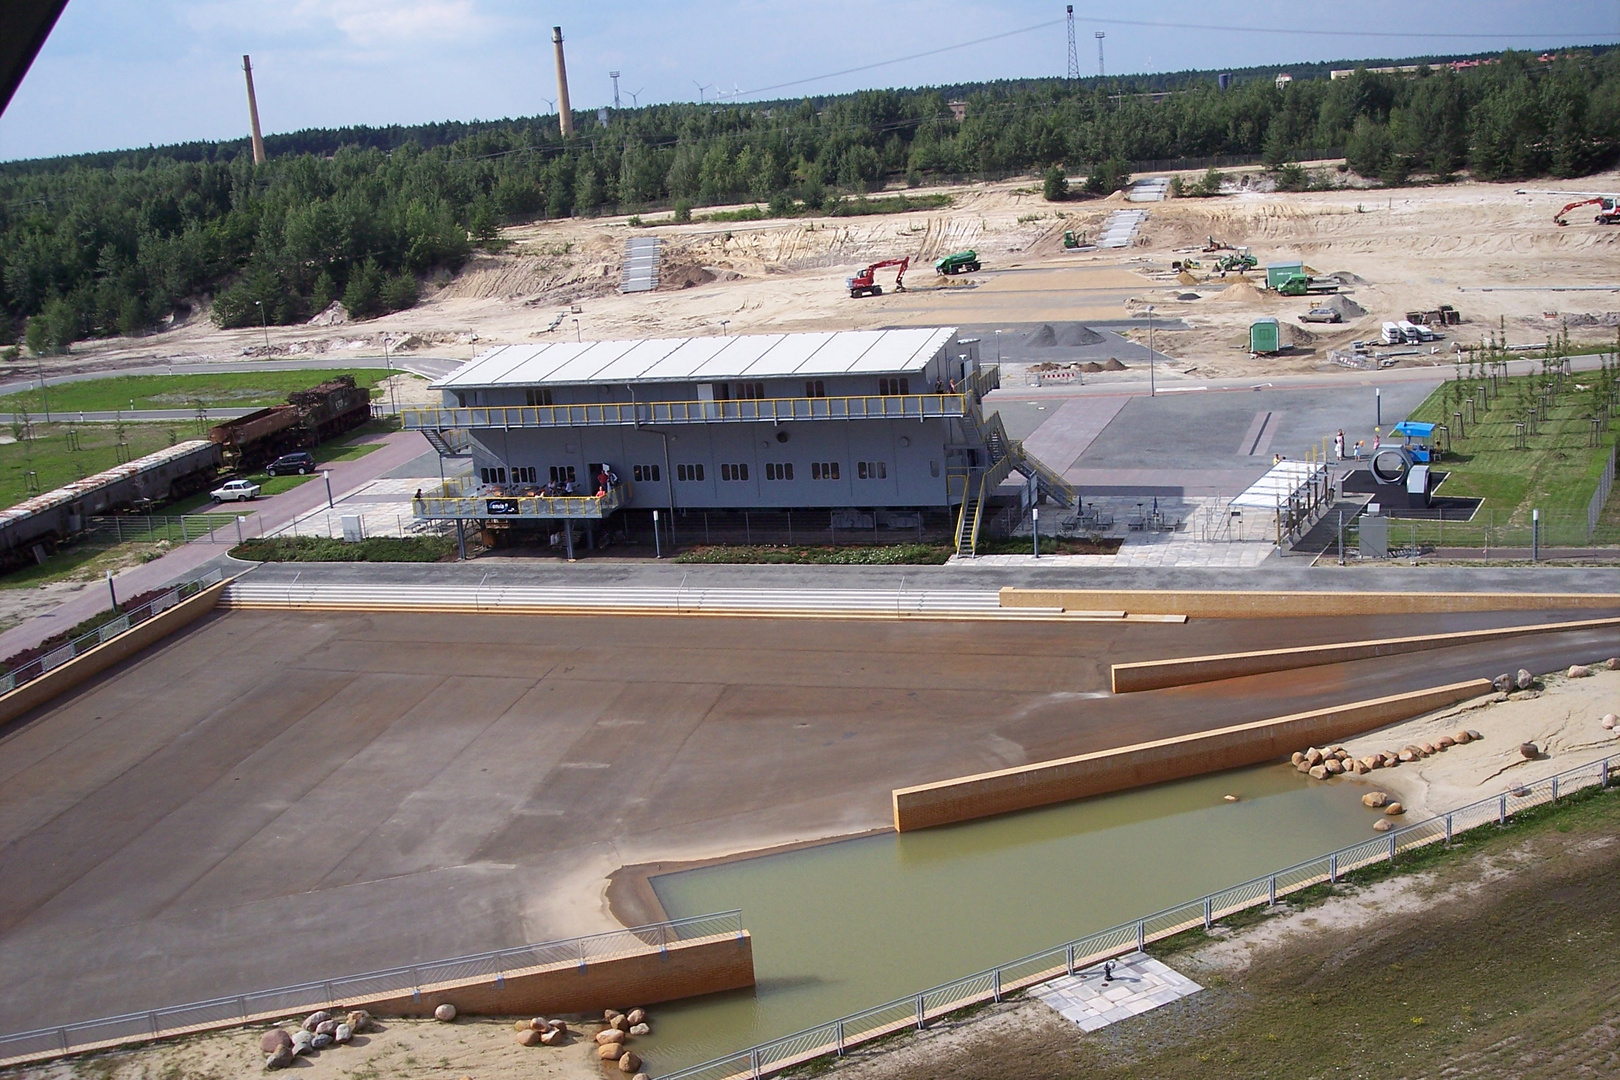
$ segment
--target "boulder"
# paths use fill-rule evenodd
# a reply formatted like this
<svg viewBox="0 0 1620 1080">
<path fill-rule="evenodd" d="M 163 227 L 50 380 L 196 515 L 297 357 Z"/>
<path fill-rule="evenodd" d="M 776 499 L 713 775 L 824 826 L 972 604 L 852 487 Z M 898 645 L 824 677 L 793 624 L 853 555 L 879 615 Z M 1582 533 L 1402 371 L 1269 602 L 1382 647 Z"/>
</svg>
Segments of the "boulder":
<svg viewBox="0 0 1620 1080">
<path fill-rule="evenodd" d="M 1450 736 L 1442 736 L 1434 742 L 1436 746 L 1439 750 L 1444 750 L 1456 745 L 1456 740 Z"/>
<path fill-rule="evenodd" d="M 318 1033 L 313 1035 L 311 1042 L 311 1048 L 314 1050 L 321 1050 L 334 1044 L 335 1040 L 332 1034 L 328 1033 Z"/>
<path fill-rule="evenodd" d="M 530 1029 L 530 1021 L 518 1020 L 514 1022 L 514 1030 L 519 1032 Z"/>
<path fill-rule="evenodd" d="M 1393 823 L 1387 818 L 1381 817 L 1374 822 L 1373 827 L 1375 831 L 1384 832 L 1391 831 L 1394 827 Z"/>
<path fill-rule="evenodd" d="M 329 1019 L 320 1023 L 315 1027 L 314 1031 L 316 1035 L 325 1034 L 329 1035 L 335 1033 L 340 1021 L 335 1019 Z"/>
<path fill-rule="evenodd" d="M 1380 808 L 1386 806 L 1390 800 L 1387 793 L 1380 791 L 1373 791 L 1363 795 L 1361 800 L 1364 805 L 1370 808 Z"/>
<path fill-rule="evenodd" d="M 638 1072 L 630 1080 L 651 1080 L 650 1075 L 644 1072 Z"/>
<path fill-rule="evenodd" d="M 597 1055 L 600 1061 L 617 1061 L 624 1052 L 622 1044 L 616 1043 L 606 1043 L 598 1047 Z"/>
<path fill-rule="evenodd" d="M 1465 730 L 1460 730 L 1451 737 L 1458 746 L 1472 741 L 1472 736 Z"/>
<path fill-rule="evenodd" d="M 306 1053 L 310 1050 L 314 1037 L 312 1032 L 305 1030 L 300 1030 L 292 1034 L 292 1049 L 294 1054 L 301 1054 Z"/>
<path fill-rule="evenodd" d="M 447 1002 L 436 1007 L 433 1014 L 435 1019 L 440 1022 L 447 1023 L 454 1021 L 457 1015 L 456 1007 L 452 1004 Z"/>
<path fill-rule="evenodd" d="M 1482 739 L 1482 734 L 1478 731 L 1474 729 L 1468 729 L 1466 733 L 1467 733 L 1470 739 L 1476 741 Z"/>
<path fill-rule="evenodd" d="M 1290 760 L 1292 764 L 1298 766 L 1301 762 L 1305 760 L 1305 756 L 1303 752 L 1296 751 L 1292 753 Z"/>
<path fill-rule="evenodd" d="M 290 1050 L 292 1043 L 292 1038 L 286 1031 L 280 1028 L 274 1028 L 265 1032 L 261 1039 L 261 1051 L 266 1054 L 274 1054 L 278 1048 L 284 1047 Z"/>
<path fill-rule="evenodd" d="M 651 1030 L 650 1025 L 644 1021 L 633 1024 L 629 1030 L 630 1035 L 639 1037 L 649 1035 Z"/>
<path fill-rule="evenodd" d="M 632 1074 L 638 1072 L 641 1066 L 641 1059 L 632 1051 L 626 1051 L 618 1060 L 618 1067 L 624 1074 Z"/>
<path fill-rule="evenodd" d="M 1359 759 L 1367 772 L 1382 767 L 1383 763 L 1382 758 L 1377 756 L 1369 756 Z"/>
<path fill-rule="evenodd" d="M 1297 770 L 1302 773 L 1308 773 L 1313 766 L 1307 760 L 1302 760 L 1296 765 Z"/>
<path fill-rule="evenodd" d="M 1601 719 L 1601 725 L 1606 729 L 1614 730 L 1620 723 L 1620 717 L 1613 713 L 1607 713 Z"/>
<path fill-rule="evenodd" d="M 1519 748 L 1522 757 L 1528 760 L 1532 760 L 1539 757 L 1540 751 L 1534 742 L 1524 742 Z"/>
<path fill-rule="evenodd" d="M 599 1033 L 595 1037 L 596 1042 L 603 1045 L 619 1043 L 623 1043 L 627 1036 L 626 1032 L 617 1028 L 610 1028 Z"/>
<path fill-rule="evenodd" d="M 1417 761 L 1419 757 L 1417 753 L 1410 749 L 1405 749 L 1400 752 L 1398 756 L 1400 762 L 1409 763 Z"/>
<path fill-rule="evenodd" d="M 1309 770 L 1309 774 L 1312 778 L 1320 780 L 1325 780 L 1329 775 L 1325 767 L 1321 765 L 1314 765 Z"/>
<path fill-rule="evenodd" d="M 1386 815 L 1391 816 L 1398 816 L 1404 814 L 1404 806 L 1399 802 L 1390 802 L 1384 809 Z"/>
<path fill-rule="evenodd" d="M 1329 758 L 1324 761 L 1322 766 L 1329 775 L 1337 775 L 1344 772 L 1344 768 L 1343 763 L 1336 758 Z"/>
<path fill-rule="evenodd" d="M 551 1025 L 547 1019 L 540 1017 L 534 1017 L 522 1025 L 537 1032 L 543 1032 L 549 1029 Z"/>
<path fill-rule="evenodd" d="M 1420 748 L 1425 756 L 1433 756 L 1439 752 L 1438 747 L 1432 743 L 1423 743 Z"/>
<path fill-rule="evenodd" d="M 1496 691 L 1504 693 L 1511 691 L 1514 687 L 1514 681 L 1512 676 L 1508 674 L 1503 674 L 1496 677 L 1493 681 L 1493 687 Z"/>
<path fill-rule="evenodd" d="M 547 1046 L 558 1045 L 564 1043 L 567 1037 L 567 1032 L 553 1028 L 539 1034 L 540 1043 Z"/>
<path fill-rule="evenodd" d="M 351 1026 L 346 1023 L 339 1023 L 333 1033 L 334 1041 L 338 1044 L 346 1044 L 353 1038 L 353 1030 Z"/>
<path fill-rule="evenodd" d="M 331 1014 L 328 1011 L 322 1010 L 311 1014 L 302 1022 L 302 1029 L 313 1033 L 317 1028 L 319 1024 L 330 1019 Z"/>
<path fill-rule="evenodd" d="M 367 1010 L 353 1010 L 348 1013 L 346 1021 L 354 1033 L 358 1034 L 369 1031 L 373 1026 L 373 1019 Z"/>
<path fill-rule="evenodd" d="M 1526 669 L 1520 668 L 1516 673 L 1514 677 L 1514 686 L 1520 690 L 1527 690 L 1534 686 L 1534 676 Z"/>
<path fill-rule="evenodd" d="M 566 1021 L 559 1019 L 550 1019 L 547 1023 L 551 1028 L 563 1034 L 567 1034 L 570 1029 Z"/>
<path fill-rule="evenodd" d="M 533 1047 L 541 1044 L 541 1032 L 531 1029 L 526 1029 L 516 1034 L 516 1040 L 519 1045 L 526 1047 Z"/>
<path fill-rule="evenodd" d="M 610 1008 L 604 1010 L 603 1015 L 604 1022 L 610 1023 L 616 1017 L 622 1014 L 617 1010 Z"/>
<path fill-rule="evenodd" d="M 1567 670 L 1567 677 L 1573 679 L 1590 677 L 1591 673 L 1590 669 L 1584 665 L 1575 664 L 1570 666 Z"/>
<path fill-rule="evenodd" d="M 645 1009 L 639 1008 L 633 1008 L 626 1013 L 627 1018 L 632 1025 L 638 1024 L 647 1020 L 647 1013 Z"/>
<path fill-rule="evenodd" d="M 614 1017 L 610 1023 L 612 1027 L 620 1031 L 627 1031 L 630 1025 L 630 1023 L 625 1015 L 621 1014 Z"/>
<path fill-rule="evenodd" d="M 1606 661 L 1604 666 L 1610 670 L 1620 670 L 1620 657 L 1611 657 Z"/>
<path fill-rule="evenodd" d="M 288 1067 L 294 1060 L 294 1053 L 290 1045 L 279 1046 L 267 1056 L 265 1065 L 267 1069 L 274 1070 Z"/>
<path fill-rule="evenodd" d="M 1305 755 L 1305 760 L 1312 766 L 1320 764 L 1325 756 L 1321 750 L 1314 747 L 1308 749 Z"/>
<path fill-rule="evenodd" d="M 1396 767 L 1400 762 L 1400 758 L 1396 752 L 1387 750 L 1380 753 L 1385 767 Z"/>
</svg>

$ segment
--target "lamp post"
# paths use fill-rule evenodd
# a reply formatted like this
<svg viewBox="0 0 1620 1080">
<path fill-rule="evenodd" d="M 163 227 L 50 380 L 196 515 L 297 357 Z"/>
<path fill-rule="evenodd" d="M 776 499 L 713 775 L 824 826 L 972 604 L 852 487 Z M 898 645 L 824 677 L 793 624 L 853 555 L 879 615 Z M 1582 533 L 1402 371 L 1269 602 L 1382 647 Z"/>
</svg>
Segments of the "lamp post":
<svg viewBox="0 0 1620 1080">
<path fill-rule="evenodd" d="M 1038 507 L 1031 507 L 1032 519 L 1033 557 L 1038 559 L 1039 555 L 1039 511 Z"/>
<path fill-rule="evenodd" d="M 655 508 L 652 512 L 653 529 L 655 538 L 655 558 L 661 559 L 661 542 L 659 522 L 659 511 Z"/>
<path fill-rule="evenodd" d="M 329 472 L 323 470 L 322 475 L 325 482 L 329 506 L 329 510 L 335 509 L 330 482 Z"/>
<path fill-rule="evenodd" d="M 576 329 L 576 343 L 580 343 L 582 341 L 579 323 L 579 320 L 576 318 L 572 320 Z"/>
<path fill-rule="evenodd" d="M 1146 309 L 1149 317 L 1149 353 L 1150 375 L 1150 397 L 1156 396 L 1154 369 L 1154 306 L 1150 305 Z"/>
<path fill-rule="evenodd" d="M 730 320 L 722 319 L 720 322 L 723 337 L 729 336 L 727 332 L 727 328 Z"/>
<path fill-rule="evenodd" d="M 41 357 L 36 353 L 36 362 L 38 367 L 42 400 L 46 423 L 50 423 L 50 413 L 48 403 L 48 396 L 46 392 L 46 381 Z"/>
<path fill-rule="evenodd" d="M 393 380 L 389 350 L 391 342 L 389 336 L 385 334 L 382 339 L 385 349 L 385 365 L 388 375 L 390 403 L 391 415 L 398 416 L 395 386 Z"/>
<path fill-rule="evenodd" d="M 267 359 L 270 351 L 270 346 L 267 327 L 267 315 L 262 300 L 255 300 L 255 305 L 259 308 L 261 315 L 261 325 L 264 336 Z"/>
<path fill-rule="evenodd" d="M 995 329 L 996 352 L 998 366 L 1001 362 L 1001 336 L 1003 331 L 1000 329 Z"/>
</svg>

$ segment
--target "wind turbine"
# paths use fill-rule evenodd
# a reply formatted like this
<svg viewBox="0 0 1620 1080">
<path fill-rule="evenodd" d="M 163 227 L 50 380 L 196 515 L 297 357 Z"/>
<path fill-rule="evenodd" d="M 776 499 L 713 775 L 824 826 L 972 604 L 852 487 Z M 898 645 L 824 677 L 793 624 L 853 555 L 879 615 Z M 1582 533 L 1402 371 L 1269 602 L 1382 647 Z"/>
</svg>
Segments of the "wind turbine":
<svg viewBox="0 0 1620 1080">
<path fill-rule="evenodd" d="M 700 104 L 705 102 L 703 95 L 705 90 L 713 88 L 715 84 L 700 84 L 696 79 L 692 80 L 699 90 L 700 98 Z"/>
<path fill-rule="evenodd" d="M 638 97 L 639 93 L 645 90 L 645 86 L 636 91 L 628 92 L 632 99 L 634 108 L 639 108 L 639 104 Z"/>
</svg>

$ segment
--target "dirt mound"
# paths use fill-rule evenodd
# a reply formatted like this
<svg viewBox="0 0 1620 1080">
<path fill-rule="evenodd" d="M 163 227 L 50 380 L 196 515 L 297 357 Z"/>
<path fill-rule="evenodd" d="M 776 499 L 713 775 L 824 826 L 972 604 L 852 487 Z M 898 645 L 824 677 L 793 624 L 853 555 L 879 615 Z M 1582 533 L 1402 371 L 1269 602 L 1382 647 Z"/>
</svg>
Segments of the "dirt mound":
<svg viewBox="0 0 1620 1080">
<path fill-rule="evenodd" d="M 1288 343 L 1295 347 L 1312 348 L 1317 344 L 1318 339 L 1316 335 L 1295 324 L 1283 323 L 1287 331 Z"/>
<path fill-rule="evenodd" d="M 1351 319 L 1366 315 L 1367 311 L 1348 296 L 1341 294 L 1336 294 L 1326 301 L 1323 306 L 1331 308 L 1339 312 L 1344 319 Z"/>
<path fill-rule="evenodd" d="M 1242 304 L 1258 304 L 1266 300 L 1263 295 L 1249 280 L 1240 278 L 1211 298 L 1211 302 Z"/>
<path fill-rule="evenodd" d="M 1101 366 L 1101 370 L 1110 371 L 1115 371 L 1126 370 L 1127 366 L 1121 362 L 1116 358 L 1110 357 L 1108 361 Z"/>
<path fill-rule="evenodd" d="M 308 325 L 317 326 L 330 326 L 346 324 L 349 320 L 348 313 L 340 301 L 334 301 L 325 309 L 308 320 Z"/>
<path fill-rule="evenodd" d="M 1087 373 L 1097 373 L 1104 370 L 1103 366 L 1099 363 L 1095 362 L 1088 362 L 1080 366 L 1080 370 Z"/>
<path fill-rule="evenodd" d="M 1325 276 L 1346 285 L 1364 285 L 1368 284 L 1367 280 L 1353 273 L 1346 271 L 1338 271 Z"/>
<path fill-rule="evenodd" d="M 1183 269 L 1178 275 L 1176 280 L 1181 284 L 1188 286 L 1192 286 L 1199 283 L 1199 279 L 1189 272 Z"/>
<path fill-rule="evenodd" d="M 1053 328 L 1050 324 L 1042 324 L 1026 338 L 1024 345 L 1034 347 L 1051 347 L 1057 344 L 1056 335 Z"/>
<path fill-rule="evenodd" d="M 1098 344 L 1105 340 L 1102 335 L 1081 324 L 1073 323 L 1066 325 L 1056 336 L 1056 344 L 1067 347 L 1080 347 Z"/>
<path fill-rule="evenodd" d="M 707 267 L 688 261 L 678 261 L 672 264 L 666 261 L 660 268 L 659 275 L 658 291 L 675 291 L 710 283 L 716 280 L 716 274 Z M 733 277 L 740 276 L 733 273 Z"/>
</svg>

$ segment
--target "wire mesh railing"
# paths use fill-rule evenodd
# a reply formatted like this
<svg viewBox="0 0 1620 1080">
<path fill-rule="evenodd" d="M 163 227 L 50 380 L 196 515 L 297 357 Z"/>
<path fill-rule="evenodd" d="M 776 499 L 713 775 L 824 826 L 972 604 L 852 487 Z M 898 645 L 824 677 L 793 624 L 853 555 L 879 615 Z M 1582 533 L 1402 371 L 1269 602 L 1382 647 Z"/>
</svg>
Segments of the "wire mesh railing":
<svg viewBox="0 0 1620 1080">
<path fill-rule="evenodd" d="M 1208 929 L 1216 920 L 1252 907 L 1273 905 L 1282 897 L 1317 885 L 1335 883 L 1352 871 L 1395 859 L 1402 853 L 1434 843 L 1446 842 L 1471 829 L 1490 824 L 1504 824 L 1516 813 L 1554 801 L 1569 793 L 1594 786 L 1608 787 L 1612 779 L 1611 758 L 1603 758 L 1424 820 L 1280 870 L 988 970 L 694 1066 L 659 1075 L 658 1080 L 754 1080 L 827 1055 L 841 1056 L 852 1046 L 910 1028 L 922 1029 L 930 1021 L 971 1005 L 1000 1000 L 1005 995 L 1140 949 L 1150 943 L 1196 928 Z"/>
<path fill-rule="evenodd" d="M 357 1005 L 421 992 L 434 987 L 485 980 L 493 981 L 548 967 L 570 965 L 583 969 L 593 962 L 654 951 L 676 942 L 743 933 L 740 910 L 731 910 L 562 940 L 533 944 L 173 1006 L 0 1036 L 0 1065 L 170 1035 L 349 1004 Z"/>
<path fill-rule="evenodd" d="M 0 675 L 0 694 L 8 693 L 73 659 L 123 634 L 223 579 L 223 573 L 217 569 L 193 581 L 184 583 L 137 607 L 126 610 L 91 630 L 37 656 Z"/>
</svg>

